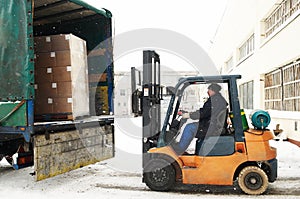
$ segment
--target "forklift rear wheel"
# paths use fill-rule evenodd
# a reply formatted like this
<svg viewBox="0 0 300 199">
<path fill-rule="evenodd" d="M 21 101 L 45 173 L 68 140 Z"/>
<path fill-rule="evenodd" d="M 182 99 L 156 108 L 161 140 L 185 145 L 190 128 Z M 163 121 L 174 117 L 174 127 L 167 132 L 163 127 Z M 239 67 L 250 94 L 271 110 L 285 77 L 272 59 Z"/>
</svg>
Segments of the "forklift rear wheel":
<svg viewBox="0 0 300 199">
<path fill-rule="evenodd" d="M 268 186 L 268 178 L 266 174 L 263 170 L 258 167 L 254 166 L 250 166 L 243 168 L 239 175 L 238 180 L 239 187 L 243 190 L 242 191 L 246 193 L 246 194 L 255 195 L 263 194 L 266 190 Z"/>
<path fill-rule="evenodd" d="M 173 166 L 167 161 L 162 159 L 152 159 L 148 164 L 146 168 L 145 167 L 144 178 L 146 184 L 151 190 L 158 191 L 167 191 L 171 189 L 174 185 L 175 183 L 175 170 Z"/>
</svg>

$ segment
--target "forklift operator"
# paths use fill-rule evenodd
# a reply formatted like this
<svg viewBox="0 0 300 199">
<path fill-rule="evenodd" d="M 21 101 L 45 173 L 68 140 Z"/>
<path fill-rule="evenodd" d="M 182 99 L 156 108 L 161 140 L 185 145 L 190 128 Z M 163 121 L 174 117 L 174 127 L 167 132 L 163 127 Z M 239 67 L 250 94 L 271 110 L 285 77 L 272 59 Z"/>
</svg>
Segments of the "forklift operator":
<svg viewBox="0 0 300 199">
<path fill-rule="evenodd" d="M 201 143 L 206 136 L 218 136 L 226 132 L 227 124 L 227 116 L 228 112 L 227 108 L 228 104 L 222 95 L 220 94 L 221 86 L 215 83 L 213 83 L 208 86 L 208 91 L 207 91 L 209 98 L 204 104 L 202 108 L 195 112 L 189 113 L 184 113 L 181 118 L 190 118 L 194 120 L 199 120 L 199 122 L 195 122 L 193 123 L 187 124 L 183 131 L 181 138 L 175 149 L 180 154 L 184 153 L 195 136 L 198 140 L 196 141 Z M 196 146 L 196 154 L 198 150 Z"/>
</svg>

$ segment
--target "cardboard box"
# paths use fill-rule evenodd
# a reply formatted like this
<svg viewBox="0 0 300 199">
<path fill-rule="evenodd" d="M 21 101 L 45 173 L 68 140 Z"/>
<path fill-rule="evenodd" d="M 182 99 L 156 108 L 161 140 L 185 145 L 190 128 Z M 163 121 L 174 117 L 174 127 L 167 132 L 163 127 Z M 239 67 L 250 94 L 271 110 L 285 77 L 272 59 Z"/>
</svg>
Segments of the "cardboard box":
<svg viewBox="0 0 300 199">
<path fill-rule="evenodd" d="M 50 98 L 44 97 L 46 98 L 41 97 L 35 104 L 35 111 L 36 115 L 40 115 L 45 114 L 45 115 L 49 114 L 50 115 L 68 114 L 72 115 L 73 110 L 74 110 L 72 98 L 63 97 L 61 98 L 58 97 L 54 98 Z"/>
<path fill-rule="evenodd" d="M 100 74 L 89 74 L 89 82 L 92 83 L 102 82 L 106 82 L 107 78 L 107 74 L 106 73 L 102 73 Z"/>
<path fill-rule="evenodd" d="M 35 52 L 39 53 L 43 52 L 62 51 L 68 50 L 66 51 L 77 49 L 80 51 L 84 51 L 85 45 L 82 44 L 86 42 L 83 40 L 78 40 L 74 42 L 72 42 L 76 39 L 74 35 L 70 34 L 61 34 L 59 35 L 55 35 L 36 37 L 34 39 L 34 44 Z"/>
<path fill-rule="evenodd" d="M 73 103 L 72 98 L 69 98 L 64 97 L 60 98 L 53 98 L 53 113 L 72 113 L 73 109 Z"/>
<path fill-rule="evenodd" d="M 34 40 L 34 46 L 35 52 L 51 52 L 51 38 L 50 36 L 47 36 L 43 37 L 35 37 Z"/>
<path fill-rule="evenodd" d="M 63 67 L 54 67 L 52 71 L 53 71 L 53 82 L 64 82 L 66 81 L 71 82 L 72 80 L 71 74 L 72 70 L 72 67 L 70 66 L 65 66 Z"/>
<path fill-rule="evenodd" d="M 42 68 L 42 67 L 44 68 L 56 66 L 56 61 L 55 52 L 51 53 L 52 52 L 42 52 L 44 53 L 39 53 L 35 54 L 34 59 L 35 57 L 35 68 Z"/>
<path fill-rule="evenodd" d="M 56 97 L 58 95 L 57 92 L 57 88 L 54 88 L 57 86 L 52 85 L 52 82 L 45 82 L 47 83 L 43 83 L 35 84 L 35 96 L 36 100 L 34 101 L 37 101 L 42 98 L 49 98 Z"/>
<path fill-rule="evenodd" d="M 106 49 L 100 48 L 96 49 L 94 49 L 88 52 L 88 57 L 99 56 L 104 56 L 106 51 Z"/>
<path fill-rule="evenodd" d="M 71 54 L 73 52 L 69 51 L 53 51 L 49 52 L 44 52 L 35 54 L 35 64 L 36 68 L 47 67 L 55 67 L 70 66 L 72 65 Z"/>
<path fill-rule="evenodd" d="M 92 102 L 90 106 L 91 114 L 101 115 L 105 114 L 109 114 L 108 101 L 108 87 L 106 86 L 98 86 L 96 87 L 91 87 L 90 90 L 90 99 Z"/>
<path fill-rule="evenodd" d="M 86 45 L 85 41 L 71 34 L 65 35 L 55 35 L 39 37 L 35 37 L 35 103 L 38 109 L 36 109 L 36 114 L 50 114 L 68 113 L 72 114 L 72 118 L 89 115 L 89 100 L 88 77 Z M 44 104 L 47 102 L 51 102 L 52 103 Z M 53 99 L 49 101 L 45 99 Z"/>
<path fill-rule="evenodd" d="M 35 84 L 36 91 L 37 95 L 37 97 L 72 97 L 75 91 L 74 92 L 75 88 L 72 92 L 72 82 L 49 82 L 45 83 Z"/>
<path fill-rule="evenodd" d="M 52 82 L 71 82 L 72 80 L 71 75 L 72 67 L 70 66 L 67 66 L 63 67 L 50 67 L 36 68 L 35 71 L 35 80 L 36 84 Z"/>
<path fill-rule="evenodd" d="M 34 107 L 35 111 L 35 114 L 38 115 L 53 113 L 53 107 L 51 98 L 43 97 L 45 98 L 39 98 L 39 99 L 35 101 Z"/>
<path fill-rule="evenodd" d="M 35 80 L 36 84 L 38 84 L 44 82 L 52 82 L 53 80 L 53 68 L 49 67 L 44 67 L 46 68 L 36 68 L 35 71 Z"/>
<path fill-rule="evenodd" d="M 70 47 L 70 42 L 69 42 L 71 38 L 71 35 L 66 35 L 60 34 L 62 35 L 52 35 L 51 38 L 51 50 L 54 51 L 68 50 L 72 49 Z M 73 46 L 73 48 L 77 48 L 75 47 Z"/>
</svg>

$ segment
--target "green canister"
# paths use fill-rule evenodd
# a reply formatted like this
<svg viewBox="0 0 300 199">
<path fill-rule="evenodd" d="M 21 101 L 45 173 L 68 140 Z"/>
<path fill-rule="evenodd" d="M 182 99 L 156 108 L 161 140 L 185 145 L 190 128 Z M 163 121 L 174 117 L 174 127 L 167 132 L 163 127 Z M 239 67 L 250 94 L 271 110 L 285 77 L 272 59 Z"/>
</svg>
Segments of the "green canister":
<svg viewBox="0 0 300 199">
<path fill-rule="evenodd" d="M 241 109 L 241 116 L 243 129 L 244 131 L 249 129 L 249 128 L 245 112 L 244 113 L 244 109 Z M 233 113 L 231 112 L 230 111 L 229 115 L 232 121 L 234 120 L 232 120 L 233 118 Z"/>
</svg>

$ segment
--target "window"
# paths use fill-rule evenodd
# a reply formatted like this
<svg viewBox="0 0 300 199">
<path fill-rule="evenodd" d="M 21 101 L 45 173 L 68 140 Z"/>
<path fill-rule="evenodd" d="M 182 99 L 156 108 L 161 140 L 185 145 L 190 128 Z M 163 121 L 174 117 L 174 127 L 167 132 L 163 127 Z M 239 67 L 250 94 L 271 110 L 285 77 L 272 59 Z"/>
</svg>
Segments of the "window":
<svg viewBox="0 0 300 199">
<path fill-rule="evenodd" d="M 265 108 L 268 109 L 288 111 L 300 111 L 300 90 L 299 92 L 300 84 L 300 61 L 298 60 L 280 68 L 272 72 L 265 75 Z"/>
<path fill-rule="evenodd" d="M 283 77 L 283 110 L 288 111 L 300 111 L 300 95 L 299 91 L 300 85 L 300 62 L 290 64 L 282 69 Z"/>
<path fill-rule="evenodd" d="M 231 56 L 227 62 L 225 64 L 225 68 L 224 72 L 229 72 L 233 67 L 233 57 Z"/>
<path fill-rule="evenodd" d="M 280 69 L 265 75 L 265 108 L 268 109 L 278 110 L 282 110 L 282 87 L 281 78 L 282 74 Z"/>
<path fill-rule="evenodd" d="M 252 34 L 247 40 L 247 41 L 243 43 L 241 47 L 239 49 L 239 60 L 241 60 L 252 53 L 253 52 L 255 47 L 254 44 L 254 34 Z"/>
<path fill-rule="evenodd" d="M 246 109 L 253 109 L 253 81 L 252 81 L 242 84 L 239 86 L 240 96 L 241 107 L 245 108 Z"/>
<path fill-rule="evenodd" d="M 289 19 L 291 18 L 291 17 L 296 11 L 300 9 L 300 0 L 283 0 L 277 7 L 266 19 L 264 23 L 265 23 L 265 36 L 267 37 L 273 33 L 276 30 L 285 22 Z"/>
<path fill-rule="evenodd" d="M 125 96 L 126 94 L 126 93 L 125 89 L 120 89 L 120 96 Z"/>
</svg>

